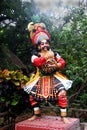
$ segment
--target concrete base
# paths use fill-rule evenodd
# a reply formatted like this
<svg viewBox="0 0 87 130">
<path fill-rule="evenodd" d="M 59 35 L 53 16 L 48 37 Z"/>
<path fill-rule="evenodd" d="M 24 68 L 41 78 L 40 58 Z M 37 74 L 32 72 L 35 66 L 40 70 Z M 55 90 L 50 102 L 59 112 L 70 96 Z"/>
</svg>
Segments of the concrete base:
<svg viewBox="0 0 87 130">
<path fill-rule="evenodd" d="M 33 121 L 29 121 L 28 119 L 18 123 L 16 123 L 15 128 L 15 130 L 80 130 L 80 124 L 79 119 L 75 118 L 69 118 L 68 116 L 68 118 L 71 123 L 67 124 L 64 124 L 60 117 L 54 116 L 44 116 L 40 118 Z"/>
</svg>

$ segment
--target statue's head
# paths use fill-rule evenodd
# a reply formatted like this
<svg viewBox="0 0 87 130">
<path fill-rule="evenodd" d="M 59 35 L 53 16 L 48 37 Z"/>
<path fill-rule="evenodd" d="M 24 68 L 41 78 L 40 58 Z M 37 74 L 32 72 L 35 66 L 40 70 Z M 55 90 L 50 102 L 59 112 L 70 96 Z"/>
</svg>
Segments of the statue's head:
<svg viewBox="0 0 87 130">
<path fill-rule="evenodd" d="M 33 24 L 35 23 L 31 22 L 28 24 L 28 30 L 30 33 L 30 37 L 32 41 L 33 45 L 39 45 L 42 41 L 44 42 L 48 41 L 47 42 L 51 40 L 51 38 L 49 34 L 46 29 L 46 27 L 44 23 L 39 23 Z"/>
</svg>

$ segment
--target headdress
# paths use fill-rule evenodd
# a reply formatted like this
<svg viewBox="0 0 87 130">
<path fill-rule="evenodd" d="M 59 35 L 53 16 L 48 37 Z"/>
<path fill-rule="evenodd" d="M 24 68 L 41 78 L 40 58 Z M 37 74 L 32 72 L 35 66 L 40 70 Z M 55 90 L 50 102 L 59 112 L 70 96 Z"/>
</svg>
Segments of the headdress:
<svg viewBox="0 0 87 130">
<path fill-rule="evenodd" d="M 46 27 L 44 23 L 39 23 L 33 24 L 35 23 L 31 22 L 28 24 L 28 30 L 30 33 L 30 37 L 32 41 L 32 42 L 35 46 L 37 44 L 44 39 L 47 40 L 51 40 L 51 38 L 49 34 L 46 29 Z"/>
</svg>

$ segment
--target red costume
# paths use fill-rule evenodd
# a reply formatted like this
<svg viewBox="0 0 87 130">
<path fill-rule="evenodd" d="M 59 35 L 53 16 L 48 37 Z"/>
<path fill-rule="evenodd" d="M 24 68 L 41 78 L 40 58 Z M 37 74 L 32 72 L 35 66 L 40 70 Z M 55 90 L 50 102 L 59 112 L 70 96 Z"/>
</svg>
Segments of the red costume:
<svg viewBox="0 0 87 130">
<path fill-rule="evenodd" d="M 24 87 L 24 91 L 26 91 L 30 96 L 30 102 L 32 106 L 34 109 L 34 114 L 39 115 L 37 114 L 41 114 L 40 113 L 38 105 L 38 101 L 43 101 L 47 102 L 49 101 L 53 101 L 57 102 L 57 103 L 60 107 L 61 112 L 61 116 L 66 116 L 67 100 L 66 94 L 66 90 L 71 87 L 72 81 L 69 80 L 64 76 L 58 72 L 59 69 L 63 69 L 65 65 L 65 61 L 64 60 L 57 52 L 53 52 L 50 47 L 49 43 L 50 39 L 50 35 L 48 33 L 45 29 L 45 25 L 41 23 L 37 24 L 30 23 L 28 26 L 28 31 L 29 29 L 31 39 L 33 44 L 38 47 L 39 51 L 35 50 L 32 55 L 31 60 L 34 66 L 36 66 L 37 70 L 36 75 L 35 73 L 33 77 Z M 34 29 L 34 33 L 33 31 Z"/>
</svg>

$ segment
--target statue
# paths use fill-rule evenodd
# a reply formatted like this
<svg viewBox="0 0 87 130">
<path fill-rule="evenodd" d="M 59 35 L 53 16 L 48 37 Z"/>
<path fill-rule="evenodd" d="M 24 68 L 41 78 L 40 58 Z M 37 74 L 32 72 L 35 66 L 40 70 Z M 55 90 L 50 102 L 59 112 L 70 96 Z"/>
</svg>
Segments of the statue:
<svg viewBox="0 0 87 130">
<path fill-rule="evenodd" d="M 52 50 L 50 46 L 51 38 L 49 34 L 46 29 L 46 27 L 44 23 L 37 23 L 35 24 L 32 22 L 28 24 L 28 30 L 30 33 L 30 37 L 32 41 L 32 43 L 34 47 L 34 49 L 32 53 L 31 61 L 33 65 L 37 68 L 37 70 L 36 74 L 34 74 L 30 81 L 26 83 L 26 84 L 24 87 L 24 91 L 25 91 L 29 94 L 29 98 L 32 108 L 33 106 L 34 115 L 28 120 L 33 120 L 37 118 L 37 117 L 41 115 L 39 106 L 38 101 L 45 101 L 46 103 L 49 101 L 55 101 L 58 105 L 60 108 L 61 116 L 65 124 L 69 122 L 67 118 L 66 119 L 67 113 L 67 106 L 68 102 L 66 94 L 66 90 L 70 88 L 72 84 L 72 81 L 70 80 L 65 76 L 58 72 L 58 69 L 63 69 L 65 65 L 65 62 L 63 58 L 56 52 Z"/>
</svg>

